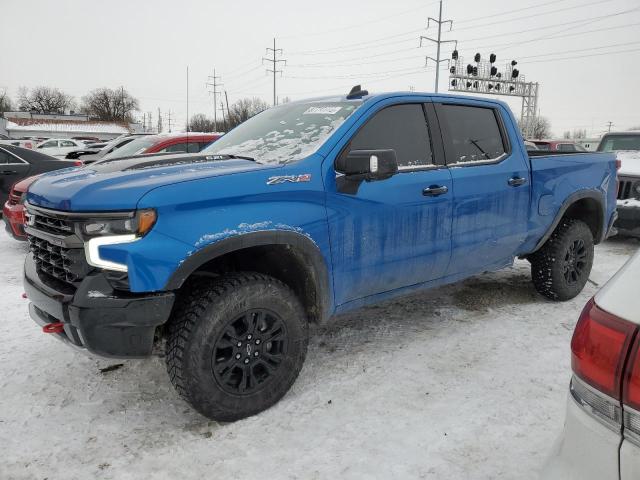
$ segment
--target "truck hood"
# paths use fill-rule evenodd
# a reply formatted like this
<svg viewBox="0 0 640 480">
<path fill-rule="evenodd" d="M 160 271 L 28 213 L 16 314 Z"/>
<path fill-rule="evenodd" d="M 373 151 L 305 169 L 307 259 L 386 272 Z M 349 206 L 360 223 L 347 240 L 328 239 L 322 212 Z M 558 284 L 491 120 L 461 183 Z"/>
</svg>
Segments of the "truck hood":
<svg viewBox="0 0 640 480">
<path fill-rule="evenodd" d="M 194 154 L 180 154 L 176 155 L 156 155 L 124 158 L 98 162 L 79 169 L 66 169 L 44 174 L 30 186 L 27 195 L 27 201 L 32 204 L 47 208 L 66 211 L 110 211 L 135 209 L 140 198 L 156 187 L 198 179 L 251 171 L 278 168 L 278 165 L 265 165 L 244 159 L 226 159 L 222 156 Z"/>
<path fill-rule="evenodd" d="M 621 161 L 621 167 L 619 171 L 618 170 L 618 175 L 636 176 L 640 177 L 640 151 L 616 151 L 616 158 Z"/>
</svg>

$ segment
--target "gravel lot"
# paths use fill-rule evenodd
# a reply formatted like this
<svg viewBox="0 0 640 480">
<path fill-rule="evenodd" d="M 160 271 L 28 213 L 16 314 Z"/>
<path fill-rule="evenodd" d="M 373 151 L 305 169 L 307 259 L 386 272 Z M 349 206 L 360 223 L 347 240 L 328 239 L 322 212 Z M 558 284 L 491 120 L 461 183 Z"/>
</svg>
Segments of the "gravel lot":
<svg viewBox="0 0 640 480">
<path fill-rule="evenodd" d="M 167 378 L 162 358 L 124 362 L 123 367 L 103 374 L 100 369 L 119 362 L 88 357 L 43 334 L 28 317 L 26 301 L 20 298 L 24 244 L 9 239 L 4 231 L 0 235 L 0 306 L 5 319 L 0 325 L 0 415 L 0 479 L 127 479 L 224 478 L 313 479 L 336 478 L 522 479 L 534 477 L 562 426 L 569 375 L 569 339 L 582 306 L 640 245 L 636 240 L 614 239 L 597 247 L 592 281 L 576 300 L 559 304 L 546 301 L 535 293 L 530 281 L 528 262 L 520 261 L 510 269 L 358 311 L 338 319 L 328 327 L 313 330 L 307 362 L 291 392 L 276 406 L 260 415 L 228 425 L 211 422 L 198 415 L 177 397 Z"/>
</svg>

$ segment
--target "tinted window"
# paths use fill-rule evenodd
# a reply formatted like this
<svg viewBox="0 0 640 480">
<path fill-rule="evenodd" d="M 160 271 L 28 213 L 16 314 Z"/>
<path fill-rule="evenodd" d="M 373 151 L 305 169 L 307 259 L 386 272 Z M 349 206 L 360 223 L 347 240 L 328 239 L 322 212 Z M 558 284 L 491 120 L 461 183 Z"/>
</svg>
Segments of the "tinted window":
<svg viewBox="0 0 640 480">
<path fill-rule="evenodd" d="M 1 150 L 0 151 L 0 164 L 6 164 L 10 163 L 10 158 L 9 154 Z"/>
<path fill-rule="evenodd" d="M 577 150 L 573 144 L 559 144 L 557 148 L 559 151 L 574 152 Z"/>
<path fill-rule="evenodd" d="M 449 132 L 449 141 L 454 163 L 463 163 L 492 160 L 496 159 L 505 153 L 504 144 L 494 109 L 487 108 L 452 105 L 442 105 L 441 110 L 444 122 Z"/>
<path fill-rule="evenodd" d="M 429 165 L 434 164 L 430 144 L 430 140 L 423 109 L 421 104 L 408 104 L 388 107 L 375 114 L 358 132 L 351 141 L 350 150 L 395 149 L 399 167 L 411 167 Z"/>
<path fill-rule="evenodd" d="M 66 141 L 62 140 L 61 142 L 60 140 L 60 146 L 63 147 L 73 147 L 77 146 L 74 142 L 68 141 Z"/>
<path fill-rule="evenodd" d="M 178 143 L 166 147 L 158 151 L 159 153 L 168 152 L 186 152 L 187 150 L 187 144 L 185 143 Z"/>
<path fill-rule="evenodd" d="M 45 148 L 56 147 L 58 146 L 58 142 L 56 141 L 49 141 L 39 146 L 38 148 Z"/>
<path fill-rule="evenodd" d="M 545 142 L 535 142 L 535 143 L 539 150 L 544 151 L 550 151 L 550 144 Z"/>
</svg>

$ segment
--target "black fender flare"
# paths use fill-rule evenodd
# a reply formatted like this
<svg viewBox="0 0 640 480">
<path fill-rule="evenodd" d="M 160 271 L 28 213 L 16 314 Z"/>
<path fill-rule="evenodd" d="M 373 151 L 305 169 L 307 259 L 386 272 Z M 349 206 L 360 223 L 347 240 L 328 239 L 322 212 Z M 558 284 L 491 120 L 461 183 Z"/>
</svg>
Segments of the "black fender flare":
<svg viewBox="0 0 640 480">
<path fill-rule="evenodd" d="M 289 246 L 302 256 L 306 267 L 311 271 L 315 285 L 315 296 L 318 322 L 322 323 L 329 317 L 331 308 L 329 275 L 326 263 L 322 254 L 315 242 L 305 235 L 294 231 L 282 230 L 268 230 L 248 233 L 232 236 L 205 246 L 186 258 L 173 273 L 165 285 L 164 290 L 176 290 L 180 288 L 186 279 L 204 264 L 228 253 L 251 247 L 272 245 Z"/>
<path fill-rule="evenodd" d="M 590 189 L 588 190 L 581 190 L 570 195 L 566 198 L 557 213 L 552 223 L 545 233 L 537 243 L 534 249 L 529 253 L 533 253 L 540 249 L 553 233 L 567 211 L 570 207 L 578 201 L 584 199 L 594 199 L 599 207 L 601 217 L 599 220 L 599 227 L 594 238 L 596 244 L 600 243 L 603 239 L 606 232 L 606 212 L 604 195 L 598 190 Z"/>
</svg>

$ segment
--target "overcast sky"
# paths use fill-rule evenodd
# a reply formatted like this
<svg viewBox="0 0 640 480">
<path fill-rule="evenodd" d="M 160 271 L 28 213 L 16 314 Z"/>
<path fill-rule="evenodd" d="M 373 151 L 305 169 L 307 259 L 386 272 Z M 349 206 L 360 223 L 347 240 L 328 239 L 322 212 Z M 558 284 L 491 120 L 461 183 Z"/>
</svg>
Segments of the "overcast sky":
<svg viewBox="0 0 640 480">
<path fill-rule="evenodd" d="M 437 32 L 433 25 L 426 31 L 427 16 L 438 17 L 438 3 L 430 0 L 390 0 L 301 2 L 296 0 L 244 1 L 186 0 L 103 0 L 0 0 L 2 23 L 0 30 L 0 86 L 15 97 L 20 86 L 53 86 L 79 98 L 94 87 L 124 87 L 139 99 L 143 111 L 169 113 L 182 129 L 186 119 L 186 68 L 190 70 L 189 114 L 200 112 L 213 116 L 213 100 L 205 84 L 214 67 L 228 93 L 230 103 L 244 96 L 257 96 L 272 102 L 272 76 L 266 74 L 262 59 L 276 36 L 277 48 L 283 48 L 282 77 L 278 77 L 278 96 L 292 99 L 347 92 L 352 84 L 360 83 L 370 91 L 414 90 L 430 92 L 434 89 L 434 68 L 424 68 L 426 55 L 435 56 L 435 46 L 429 42 L 419 49 L 419 35 L 434 36 Z M 514 58 L 526 79 L 541 83 L 539 112 L 548 118 L 557 137 L 567 130 L 586 128 L 590 134 L 600 134 L 611 120 L 616 131 L 640 125 L 640 0 L 520 0 L 512 3 L 501 0 L 444 0 L 442 18 L 453 19 L 453 30 L 444 29 L 443 39 L 457 39 L 459 53 L 470 61 L 476 52 L 497 54 L 499 67 Z M 519 118 L 521 106 L 519 98 L 506 100 Z M 440 91 L 448 88 L 448 71 L 441 70 Z M 451 44 L 444 46 L 443 57 L 450 55 Z"/>
</svg>

